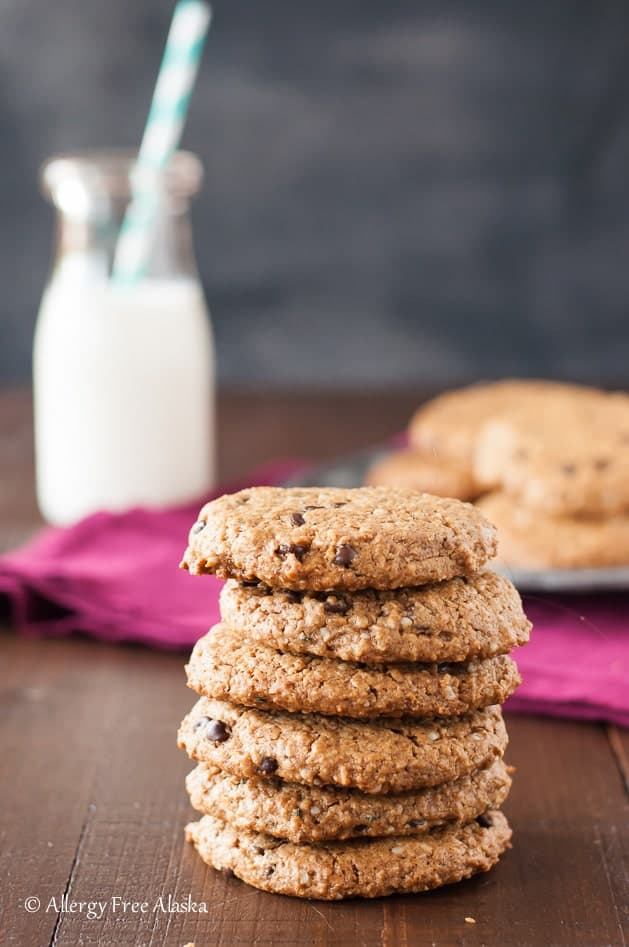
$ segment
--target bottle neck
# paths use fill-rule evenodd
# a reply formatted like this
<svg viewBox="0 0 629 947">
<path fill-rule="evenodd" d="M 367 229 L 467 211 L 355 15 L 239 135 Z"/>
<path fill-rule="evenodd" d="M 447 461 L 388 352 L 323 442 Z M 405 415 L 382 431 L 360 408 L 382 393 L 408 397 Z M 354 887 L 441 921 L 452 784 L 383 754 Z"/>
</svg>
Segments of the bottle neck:
<svg viewBox="0 0 629 947">
<path fill-rule="evenodd" d="M 151 214 L 142 238 L 145 243 L 142 275 L 148 278 L 167 279 L 197 276 L 190 219 L 190 199 L 199 188 L 202 173 L 200 163 L 194 155 L 186 152 L 177 153 L 166 170 L 152 176 L 150 182 L 138 181 L 134 169 L 134 154 L 113 151 L 69 155 L 52 159 L 42 169 L 42 187 L 57 212 L 53 273 L 71 274 L 75 278 L 103 279 L 110 276 L 123 220 L 133 194 L 140 185 L 151 188 Z"/>
<path fill-rule="evenodd" d="M 122 207 L 106 215 L 78 217 L 57 209 L 54 252 L 54 270 L 58 274 L 72 272 L 76 277 L 107 278 L 111 275 L 115 252 L 124 212 Z M 166 279 L 197 276 L 188 205 L 178 199 L 176 206 L 162 202 L 153 217 L 150 230 L 146 235 L 146 252 L 143 273 L 147 278 Z"/>
</svg>

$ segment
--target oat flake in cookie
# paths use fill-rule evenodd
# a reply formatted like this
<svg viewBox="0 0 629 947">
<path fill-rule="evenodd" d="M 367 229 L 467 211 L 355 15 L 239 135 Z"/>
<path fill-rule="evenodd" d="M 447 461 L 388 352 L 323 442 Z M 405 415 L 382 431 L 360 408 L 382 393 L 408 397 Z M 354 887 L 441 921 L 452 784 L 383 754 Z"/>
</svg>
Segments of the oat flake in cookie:
<svg viewBox="0 0 629 947">
<path fill-rule="evenodd" d="M 258 579 L 270 586 L 300 590 L 354 590 L 366 588 L 381 589 L 420 585 L 476 572 L 496 553 L 496 530 L 474 506 L 455 500 L 435 497 L 410 490 L 373 487 L 352 489 L 256 487 L 225 496 L 206 504 L 192 528 L 182 566 L 194 574 L 212 573 L 222 577 L 250 581 Z"/>
</svg>

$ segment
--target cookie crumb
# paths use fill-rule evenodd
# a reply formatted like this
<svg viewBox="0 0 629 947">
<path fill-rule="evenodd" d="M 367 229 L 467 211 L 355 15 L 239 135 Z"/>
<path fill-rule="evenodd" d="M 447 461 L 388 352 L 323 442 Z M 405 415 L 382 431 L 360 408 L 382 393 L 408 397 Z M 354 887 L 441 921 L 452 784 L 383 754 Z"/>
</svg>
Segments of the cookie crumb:
<svg viewBox="0 0 629 947">
<path fill-rule="evenodd" d="M 477 923 L 476 922 L 475 918 L 469 916 L 464 918 L 465 922 L 465 923 L 473 925 Z"/>
</svg>

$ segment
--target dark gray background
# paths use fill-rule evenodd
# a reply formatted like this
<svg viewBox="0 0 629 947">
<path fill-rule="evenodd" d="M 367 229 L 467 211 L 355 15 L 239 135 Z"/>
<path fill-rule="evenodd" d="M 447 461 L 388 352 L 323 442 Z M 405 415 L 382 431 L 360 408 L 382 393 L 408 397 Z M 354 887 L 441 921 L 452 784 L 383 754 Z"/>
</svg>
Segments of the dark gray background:
<svg viewBox="0 0 629 947">
<path fill-rule="evenodd" d="M 264 379 L 282 384 L 446 383 L 505 374 L 540 374 L 622 382 L 629 373 L 629 3 L 535 0 L 531 2 L 420 0 L 215 0 L 215 19 L 184 142 L 201 154 L 207 169 L 206 187 L 194 210 L 198 253 L 217 335 L 220 375 L 232 383 Z M 37 194 L 37 166 L 50 152 L 88 146 L 138 143 L 172 6 L 155 0 L 4 0 L 0 5 L 0 382 L 28 377 L 33 324 L 50 253 L 53 214 Z"/>
</svg>

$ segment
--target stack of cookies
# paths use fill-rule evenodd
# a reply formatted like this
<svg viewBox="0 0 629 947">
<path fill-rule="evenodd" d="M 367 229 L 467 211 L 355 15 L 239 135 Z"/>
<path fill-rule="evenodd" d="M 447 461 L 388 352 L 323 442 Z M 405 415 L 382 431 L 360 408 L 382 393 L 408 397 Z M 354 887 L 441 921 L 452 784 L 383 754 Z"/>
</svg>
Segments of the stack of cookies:
<svg viewBox="0 0 629 947">
<path fill-rule="evenodd" d="M 520 380 L 504 380 L 448 391 L 422 404 L 413 415 L 408 426 L 408 448 L 387 454 L 368 470 L 366 482 L 373 485 L 402 486 L 465 500 L 475 500 L 484 490 L 484 485 L 478 479 L 475 468 L 475 450 L 480 433 L 488 420 L 510 414 L 511 409 L 534 397 L 544 396 L 557 388 L 567 387 L 555 383 Z"/>
<path fill-rule="evenodd" d="M 477 479 L 490 493 L 479 501 L 479 506 L 496 524 L 499 530 L 501 564 L 529 568 L 585 568 L 629 565 L 629 397 L 624 394 L 572 387 L 557 390 L 541 404 L 522 402 L 507 417 L 497 418 L 484 426 L 475 450 L 475 467 Z"/>
<path fill-rule="evenodd" d="M 508 739 L 499 706 L 520 682 L 509 651 L 527 641 L 530 627 L 510 582 L 482 568 L 495 553 L 495 530 L 477 509 L 467 504 L 411 491 L 369 487 L 352 490 L 307 488 L 254 488 L 223 497 L 205 506 L 191 531 L 183 565 L 193 574 L 213 573 L 228 580 L 221 594 L 221 622 L 196 644 L 187 671 L 189 684 L 201 697 L 181 726 L 178 742 L 198 764 L 186 782 L 191 801 L 203 818 L 187 827 L 187 835 L 206 862 L 264 890 L 298 896 L 331 899 L 427 890 L 489 869 L 509 845 L 511 831 L 500 809 L 512 781 L 502 758 Z"/>
<path fill-rule="evenodd" d="M 408 426 L 408 449 L 388 453 L 368 470 L 366 480 L 370 484 L 407 487 L 475 501 L 498 529 L 501 566 L 527 569 L 599 567 L 629 565 L 629 396 L 579 385 L 537 380 L 508 380 L 448 391 L 418 408 Z"/>
</svg>

